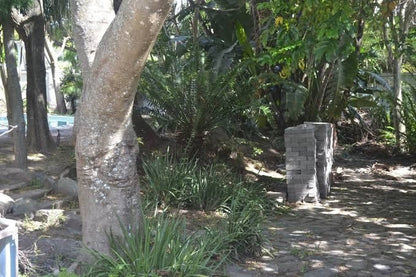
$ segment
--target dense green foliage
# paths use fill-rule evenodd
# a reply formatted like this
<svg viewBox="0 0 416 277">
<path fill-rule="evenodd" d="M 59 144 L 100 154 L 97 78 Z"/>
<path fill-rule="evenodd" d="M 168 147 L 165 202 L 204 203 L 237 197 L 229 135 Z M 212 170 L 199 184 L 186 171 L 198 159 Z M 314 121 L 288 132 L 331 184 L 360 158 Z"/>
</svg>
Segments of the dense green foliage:
<svg viewBox="0 0 416 277">
<path fill-rule="evenodd" d="M 185 222 L 179 218 L 172 218 L 164 214 L 160 214 L 153 218 L 143 216 L 143 223 L 140 230 L 133 232 L 123 225 L 123 237 L 117 237 L 110 234 L 109 238 L 112 256 L 107 256 L 96 252 L 92 252 L 97 261 L 90 268 L 87 276 L 160 276 L 210 276 L 224 261 L 224 257 L 217 258 L 220 253 L 216 250 L 222 245 L 221 237 L 216 237 L 205 234 L 200 236 L 196 233 L 192 234 L 187 234 L 185 228 Z"/>
<path fill-rule="evenodd" d="M 175 207 L 209 211 L 222 211 L 227 217 L 220 227 L 221 236 L 227 237 L 223 247 L 232 252 L 235 257 L 260 254 L 261 247 L 263 240 L 261 233 L 266 214 L 273 213 L 276 209 L 275 203 L 267 196 L 266 191 L 261 185 L 242 182 L 224 165 L 215 164 L 203 167 L 194 160 L 184 159 L 175 160 L 172 156 L 166 155 L 152 158 L 144 162 L 145 177 L 144 182 L 144 196 L 147 201 L 157 201 L 158 205 L 164 207 Z"/>
<path fill-rule="evenodd" d="M 112 257 L 92 252 L 96 262 L 89 266 L 88 276 L 211 276 L 229 258 L 238 259 L 249 256 L 256 256 L 261 254 L 264 239 L 262 234 L 262 230 L 266 214 L 274 211 L 274 203 L 266 195 L 264 190 L 257 185 L 237 182 L 229 170 L 222 165 L 213 165 L 206 167 L 201 167 L 195 160 L 175 159 L 169 155 L 153 157 L 145 162 L 144 202 L 148 203 L 146 208 L 155 208 L 153 215 L 149 212 L 143 215 L 143 223 L 141 229 L 134 232 L 123 226 L 123 237 L 117 237 L 110 233 L 109 239 L 111 243 Z M 172 207 L 176 207 L 208 211 L 214 211 L 218 219 L 201 230 L 190 231 L 185 228 L 186 224 L 180 217 L 163 212 L 157 207 L 164 207 L 164 211 L 169 211 Z"/>
<path fill-rule="evenodd" d="M 199 144 L 206 133 L 218 127 L 223 126 L 232 115 L 236 95 L 233 89 L 235 74 L 232 72 L 225 74 L 218 73 L 212 68 L 208 68 L 199 61 L 199 57 L 178 57 L 174 61 L 170 61 L 168 65 L 155 62 L 149 62 L 144 72 L 140 88 L 150 101 L 154 108 L 150 109 L 150 113 L 157 121 L 158 125 L 166 130 L 175 131 L 179 133 L 181 139 L 190 145 Z"/>
<path fill-rule="evenodd" d="M 252 187 L 238 179 L 225 165 L 217 164 L 213 164 L 206 166 L 199 165 L 197 160 L 185 158 L 180 159 L 176 159 L 171 155 L 156 155 L 156 156 L 144 161 L 143 167 L 145 173 L 144 184 L 145 198 L 156 200 L 160 205 L 194 209 L 209 211 L 215 210 L 224 205 L 228 205 L 235 195 L 240 197 L 239 192 L 243 190 L 247 197 L 255 200 L 266 209 L 273 210 L 273 205 L 267 197 L 263 188 L 259 185 Z"/>
<path fill-rule="evenodd" d="M 166 155 L 164 156 L 157 156 L 149 160 L 144 162 L 146 198 L 157 200 L 161 204 L 176 207 L 199 209 L 207 211 L 214 210 L 225 203 L 230 194 L 230 180 L 233 176 L 223 168 L 221 170 L 220 165 L 211 165 L 204 168 L 199 167 L 196 160 L 181 159 L 178 161 L 171 156 Z"/>
<path fill-rule="evenodd" d="M 393 108 L 401 103 L 391 100 L 389 94 L 393 93 L 391 79 L 389 88 L 380 85 L 383 74 L 393 72 L 392 58 L 399 53 L 394 49 L 400 49 L 407 69 L 415 54 L 414 26 L 410 25 L 409 32 L 394 36 L 401 16 L 399 10 L 405 3 L 398 5 L 396 1 L 361 1 L 353 0 L 331 1 L 287 1 L 279 0 L 261 1 L 256 5 L 249 1 L 218 1 L 206 0 L 189 6 L 168 22 L 152 56 L 151 63 L 143 77 L 143 88 L 148 98 L 170 121 L 170 130 L 182 133 L 187 138 L 201 137 L 214 127 L 226 123 L 231 134 L 237 135 L 254 133 L 281 134 L 286 127 L 308 120 L 327 121 L 335 123 L 341 120 L 358 120 L 361 129 L 372 138 L 378 137 L 380 131 L 390 128 Z M 375 121 L 368 126 L 362 116 L 364 110 L 376 112 L 368 115 Z M 380 116 L 380 110 L 376 106 L 384 106 L 384 115 Z M 216 119 L 211 121 L 213 111 L 218 111 Z M 227 28 L 222 27 L 217 22 L 227 22 Z M 179 113 L 170 112 L 174 107 L 178 107 Z M 199 97 L 190 97 L 193 91 Z M 207 121 L 199 119 L 206 114 Z M 407 13 L 414 17 L 414 10 Z M 212 106 L 211 110 L 204 105 Z"/>
</svg>

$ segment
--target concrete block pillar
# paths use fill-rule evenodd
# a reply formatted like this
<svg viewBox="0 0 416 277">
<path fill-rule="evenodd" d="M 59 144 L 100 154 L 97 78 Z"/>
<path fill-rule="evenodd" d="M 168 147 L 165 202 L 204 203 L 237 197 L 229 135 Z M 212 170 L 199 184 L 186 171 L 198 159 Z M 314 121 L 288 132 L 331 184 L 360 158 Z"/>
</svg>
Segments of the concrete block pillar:
<svg viewBox="0 0 416 277">
<path fill-rule="evenodd" d="M 316 160 L 316 150 L 315 127 L 304 124 L 294 127 L 290 127 L 285 130 L 286 164 L 287 190 L 288 202 L 311 201 L 319 201 L 319 193 L 317 187 Z"/>
<path fill-rule="evenodd" d="M 321 198 L 326 198 L 330 192 L 331 184 L 331 175 L 333 160 L 333 125 L 329 123 L 317 122 L 308 122 L 294 127 L 286 128 L 285 133 L 286 161 L 287 191 L 287 202 L 317 201 Z"/>
<path fill-rule="evenodd" d="M 319 193 L 321 198 L 327 198 L 330 191 L 332 179 L 331 178 L 331 174 L 333 162 L 333 126 L 331 123 L 319 122 L 305 122 L 306 125 L 315 127 L 316 149 L 316 167 L 318 186 Z"/>
</svg>

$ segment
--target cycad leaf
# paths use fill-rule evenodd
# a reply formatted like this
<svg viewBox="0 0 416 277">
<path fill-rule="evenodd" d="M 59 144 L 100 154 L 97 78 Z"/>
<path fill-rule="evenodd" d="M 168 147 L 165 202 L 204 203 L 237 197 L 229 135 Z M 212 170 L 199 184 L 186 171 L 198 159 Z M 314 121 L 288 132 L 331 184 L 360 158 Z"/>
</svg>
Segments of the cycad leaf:
<svg viewBox="0 0 416 277">
<path fill-rule="evenodd" d="M 304 113 L 304 105 L 307 98 L 308 92 L 307 88 L 299 84 L 294 83 L 290 82 L 286 82 L 283 88 L 287 90 L 286 97 L 287 116 L 291 119 L 295 120 Z"/>
<path fill-rule="evenodd" d="M 338 75 L 338 90 L 343 89 L 347 89 L 351 88 L 354 84 L 355 77 L 357 76 L 358 72 L 358 61 L 356 53 L 355 52 L 351 54 L 350 53 L 349 57 L 340 63 L 340 69 Z"/>
<path fill-rule="evenodd" d="M 348 101 L 344 96 L 344 91 L 350 89 L 354 85 L 354 81 L 358 73 L 358 62 L 357 55 L 354 51 L 346 60 L 338 62 L 338 69 L 333 79 L 328 86 L 326 93 L 332 101 L 331 102 L 328 111 L 328 120 L 332 121 L 340 116 L 342 111 L 345 109 Z"/>
<path fill-rule="evenodd" d="M 240 22 L 237 22 L 236 25 L 236 34 L 238 41 L 242 47 L 244 51 L 244 54 L 248 57 L 254 57 L 254 53 L 250 44 L 247 38 L 246 32 Z"/>
</svg>

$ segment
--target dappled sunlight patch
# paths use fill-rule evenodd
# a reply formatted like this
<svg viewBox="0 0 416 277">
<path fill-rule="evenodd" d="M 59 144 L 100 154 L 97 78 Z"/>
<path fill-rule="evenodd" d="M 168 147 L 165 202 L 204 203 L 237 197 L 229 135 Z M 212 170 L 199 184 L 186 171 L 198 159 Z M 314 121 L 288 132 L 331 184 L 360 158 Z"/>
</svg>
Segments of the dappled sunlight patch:
<svg viewBox="0 0 416 277">
<path fill-rule="evenodd" d="M 282 174 L 276 171 L 270 170 L 266 168 L 263 164 L 263 163 L 250 159 L 246 158 L 244 158 L 244 169 L 247 171 L 256 175 L 268 177 L 278 179 L 285 179 L 285 175 Z"/>
<path fill-rule="evenodd" d="M 0 163 L 2 163 L 6 164 L 12 162 L 14 159 L 14 154 L 12 153 L 8 154 L 2 153 L 0 156 Z"/>
<path fill-rule="evenodd" d="M 349 246 L 357 245 L 359 243 L 358 240 L 354 239 L 348 238 L 345 243 L 347 244 L 345 245 L 351 245 Z"/>
<path fill-rule="evenodd" d="M 389 228 L 394 229 L 413 229 L 414 227 L 413 225 L 405 224 L 388 224 L 383 226 Z"/>
<path fill-rule="evenodd" d="M 416 248 L 407 244 L 402 243 L 398 244 L 400 245 L 400 252 L 412 252 L 416 250 Z"/>
<path fill-rule="evenodd" d="M 42 161 L 48 158 L 47 157 L 47 156 L 43 154 L 39 153 L 34 153 L 32 154 L 28 154 L 28 160 L 31 161 L 35 162 Z"/>
<path fill-rule="evenodd" d="M 323 268 L 325 264 L 325 262 L 321 260 L 315 259 L 311 259 L 309 265 L 310 268 L 315 269 Z"/>
<path fill-rule="evenodd" d="M 251 263 L 253 267 L 253 268 L 258 269 L 267 273 L 273 273 L 277 274 L 278 272 L 278 266 L 270 263 L 257 262 L 253 262 Z"/>
<path fill-rule="evenodd" d="M 278 266 L 271 263 L 264 262 L 253 260 L 246 260 L 244 264 L 246 269 L 252 273 L 260 271 L 268 273 L 272 273 L 277 274 L 278 272 Z M 254 275 L 257 276 L 258 276 L 258 274 Z M 251 273 L 250 276 L 252 276 Z"/>
<path fill-rule="evenodd" d="M 300 230 L 296 230 L 292 232 L 289 235 L 289 236 L 294 237 L 305 237 L 311 232 L 309 231 Z"/>
<path fill-rule="evenodd" d="M 271 226 L 267 228 L 268 230 L 273 231 L 282 231 L 286 229 L 287 228 L 279 227 L 275 227 Z"/>
<path fill-rule="evenodd" d="M 357 217 L 358 216 L 356 212 L 357 211 L 349 211 L 338 208 L 333 208 L 329 211 L 325 211 L 321 213 L 323 214 L 332 215 L 344 215 L 353 217 Z"/>
<path fill-rule="evenodd" d="M 27 216 L 19 226 L 26 232 L 31 232 L 39 230 L 46 231 L 50 228 L 57 227 L 63 224 L 68 218 L 64 215 L 64 210 L 58 209 L 53 209 L 51 210 L 39 210 L 36 215 L 33 219 Z"/>
<path fill-rule="evenodd" d="M 387 220 L 384 218 L 372 217 L 374 218 L 370 217 L 365 217 L 361 216 L 356 218 L 356 221 L 364 223 L 372 223 L 379 224 L 381 225 L 383 221 Z"/>
<path fill-rule="evenodd" d="M 373 240 L 379 240 L 384 238 L 381 238 L 379 234 L 373 233 L 367 233 L 369 234 L 364 234 L 363 237 L 366 238 Z"/>
<path fill-rule="evenodd" d="M 331 255 L 337 256 L 341 256 L 343 257 L 351 255 L 349 253 L 342 250 L 330 250 L 326 252 L 329 253 Z"/>
</svg>

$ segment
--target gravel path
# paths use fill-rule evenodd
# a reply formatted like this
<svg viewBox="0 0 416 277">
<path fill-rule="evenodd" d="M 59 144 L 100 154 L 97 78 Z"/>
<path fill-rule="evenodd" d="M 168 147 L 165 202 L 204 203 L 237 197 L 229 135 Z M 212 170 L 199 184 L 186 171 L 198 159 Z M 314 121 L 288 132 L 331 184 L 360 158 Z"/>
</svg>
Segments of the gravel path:
<svg viewBox="0 0 416 277">
<path fill-rule="evenodd" d="M 361 164 L 354 160 L 355 169 L 346 163 L 344 168 L 338 168 L 340 178 L 335 183 L 330 198 L 318 205 L 305 204 L 292 209 L 289 214 L 272 219 L 265 235 L 270 239 L 268 246 L 271 254 L 255 261 L 250 261 L 243 265 L 229 267 L 230 276 L 315 276 L 319 277 L 332 276 L 416 276 L 416 172 L 408 167 L 398 167 L 389 171 L 373 169 L 369 166 L 375 161 L 361 160 Z"/>
</svg>

